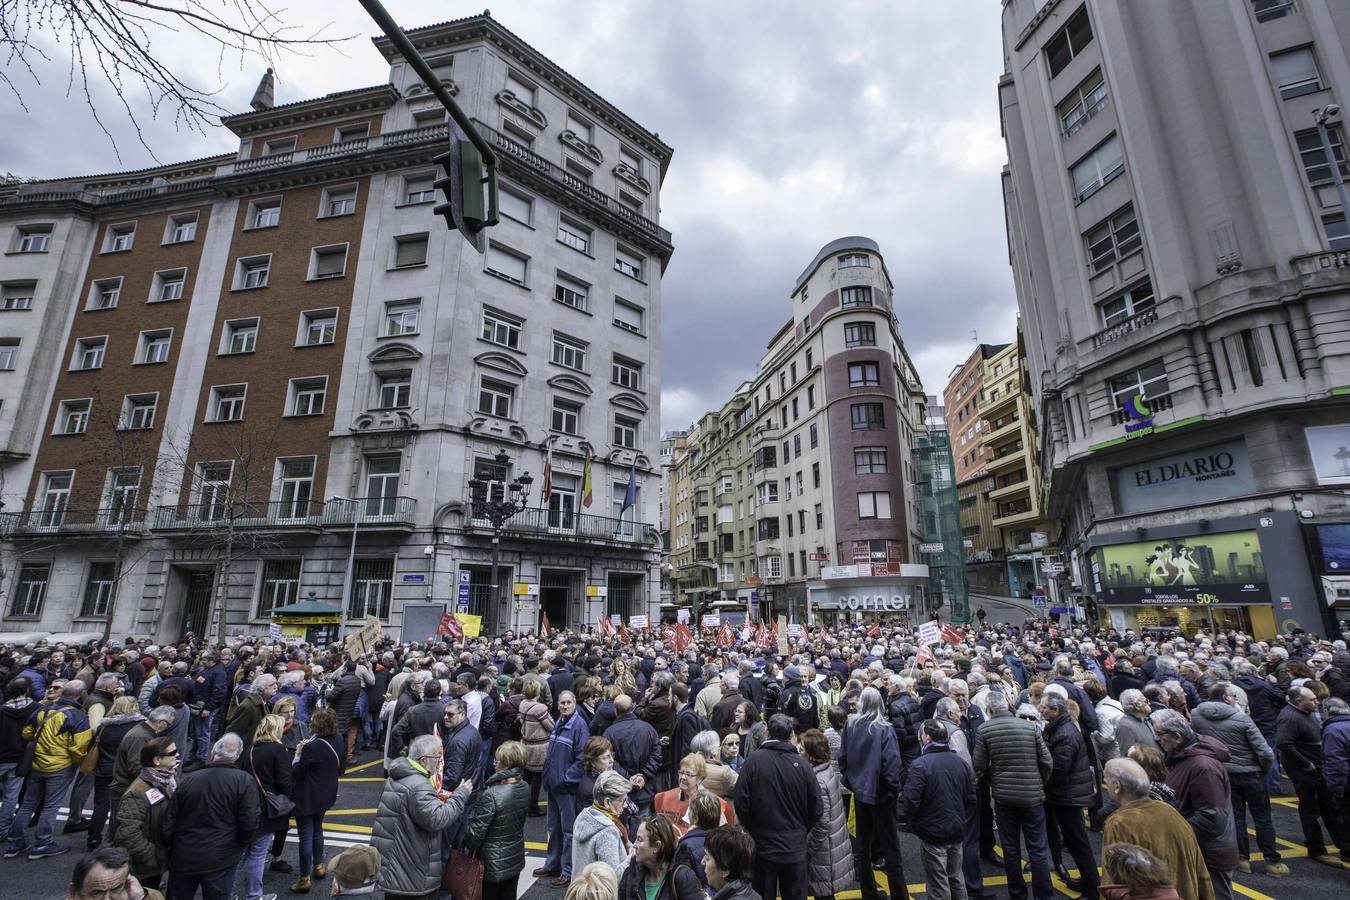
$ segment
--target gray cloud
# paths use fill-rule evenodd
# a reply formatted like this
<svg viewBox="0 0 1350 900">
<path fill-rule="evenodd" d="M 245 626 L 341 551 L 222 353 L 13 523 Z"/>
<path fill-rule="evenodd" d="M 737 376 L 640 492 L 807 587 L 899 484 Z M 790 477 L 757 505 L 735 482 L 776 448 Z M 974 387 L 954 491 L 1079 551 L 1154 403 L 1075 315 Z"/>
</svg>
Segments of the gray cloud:
<svg viewBox="0 0 1350 900">
<path fill-rule="evenodd" d="M 552 4 L 499 0 L 491 9 L 499 21 L 673 145 L 676 154 L 662 191 L 662 222 L 673 231 L 677 249 L 663 281 L 663 428 L 685 427 L 700 412 L 720 406 L 742 380 L 752 375 L 768 340 L 790 313 L 788 294 L 794 279 L 820 246 L 840 235 L 860 233 L 879 241 L 894 283 L 902 334 L 929 393 L 940 393 L 949 370 L 970 352 L 972 328 L 988 343 L 1011 339 L 1015 318 L 998 180 L 1003 157 L 995 90 L 1002 67 L 998 9 L 990 3 L 726 2 Z M 40 70 L 45 85 L 22 84 L 31 115 L 0 95 L 0 116 L 34 126 L 0 132 L 2 168 L 49 178 L 153 165 L 155 160 L 135 142 L 106 84 L 94 87 L 123 156 L 120 166 L 77 93 L 66 96 L 65 69 L 55 63 Z M 363 35 L 337 52 L 321 50 L 280 60 L 279 102 L 382 81 L 387 70 L 364 36 L 375 31 L 354 4 L 343 8 L 302 4 L 288 10 L 310 26 L 332 17 L 332 33 Z M 160 43 L 163 58 L 206 84 L 222 84 L 221 105 L 243 111 L 264 65 L 257 59 L 220 61 L 191 39 Z M 165 162 L 230 151 L 234 143 L 224 129 L 202 137 L 144 117 L 148 142 Z M 395 11 L 409 27 L 448 18 L 443 3 L 403 1 Z M 144 113 L 146 101 L 132 92 L 127 100 Z"/>
</svg>

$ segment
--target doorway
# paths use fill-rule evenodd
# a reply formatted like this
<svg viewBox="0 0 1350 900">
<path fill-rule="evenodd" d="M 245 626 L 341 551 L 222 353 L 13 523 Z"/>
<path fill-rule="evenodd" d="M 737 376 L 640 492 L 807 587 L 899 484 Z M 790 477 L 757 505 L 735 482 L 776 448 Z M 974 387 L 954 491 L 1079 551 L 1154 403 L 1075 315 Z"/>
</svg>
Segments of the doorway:
<svg viewBox="0 0 1350 900">
<path fill-rule="evenodd" d="M 214 570 L 192 570 L 188 574 L 184 600 L 182 624 L 183 633 L 191 632 L 195 637 L 204 638 L 207 634 L 209 609 L 215 581 Z"/>
<path fill-rule="evenodd" d="M 539 603 L 541 612 L 546 615 L 551 626 L 555 628 L 566 627 L 571 620 L 574 602 L 579 599 L 576 587 L 579 579 L 579 573 L 568 571 L 543 569 L 540 573 L 540 584 Z"/>
</svg>

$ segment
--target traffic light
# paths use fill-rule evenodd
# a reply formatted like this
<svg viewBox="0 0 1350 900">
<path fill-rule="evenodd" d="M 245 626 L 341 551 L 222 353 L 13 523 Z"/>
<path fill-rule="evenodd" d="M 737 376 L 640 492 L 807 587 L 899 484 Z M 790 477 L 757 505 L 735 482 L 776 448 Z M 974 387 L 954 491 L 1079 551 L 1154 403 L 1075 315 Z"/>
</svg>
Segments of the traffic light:
<svg viewBox="0 0 1350 900">
<path fill-rule="evenodd" d="M 434 186 L 442 195 L 445 201 L 434 207 L 434 212 L 444 217 L 449 230 L 459 230 L 470 244 L 480 253 L 486 252 L 485 227 L 495 223 L 489 219 L 489 206 L 485 198 L 485 187 L 488 192 L 487 196 L 496 199 L 496 170 L 485 171 L 482 154 L 450 121 L 450 138 L 448 150 L 434 157 L 434 161 L 441 166 L 445 174 L 434 182 Z"/>
</svg>

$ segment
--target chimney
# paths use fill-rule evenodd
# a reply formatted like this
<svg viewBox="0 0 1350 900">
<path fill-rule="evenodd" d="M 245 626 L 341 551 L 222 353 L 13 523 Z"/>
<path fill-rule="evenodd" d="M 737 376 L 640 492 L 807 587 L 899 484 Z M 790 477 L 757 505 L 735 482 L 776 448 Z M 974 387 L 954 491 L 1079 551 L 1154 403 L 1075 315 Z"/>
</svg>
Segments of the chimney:
<svg viewBox="0 0 1350 900">
<path fill-rule="evenodd" d="M 269 67 L 259 83 L 250 104 L 253 110 L 259 112 L 274 107 L 275 83 L 273 69 Z"/>
</svg>

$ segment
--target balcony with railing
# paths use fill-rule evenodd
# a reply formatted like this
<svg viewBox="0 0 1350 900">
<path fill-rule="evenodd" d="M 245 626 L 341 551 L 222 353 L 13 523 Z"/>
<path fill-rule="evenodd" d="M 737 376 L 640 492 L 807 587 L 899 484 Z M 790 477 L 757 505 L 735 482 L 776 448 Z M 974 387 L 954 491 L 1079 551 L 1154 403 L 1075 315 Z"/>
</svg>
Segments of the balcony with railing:
<svg viewBox="0 0 1350 900">
<path fill-rule="evenodd" d="M 9 538 L 68 536 L 92 536 L 109 539 L 124 538 L 138 538 L 144 533 L 146 510 L 127 507 L 116 507 L 88 510 L 55 507 L 0 514 L 0 535 Z"/>
<path fill-rule="evenodd" d="M 1092 349 L 1096 350 L 1115 342 L 1135 332 L 1143 330 L 1156 324 L 1159 319 L 1159 313 L 1157 307 L 1151 307 L 1134 315 L 1115 323 L 1092 335 Z"/>
<path fill-rule="evenodd" d="M 1021 417 L 1016 412 L 992 421 L 986 420 L 988 430 L 982 439 L 986 446 L 997 443 L 999 441 L 1016 434 L 1020 427 Z"/>
<path fill-rule="evenodd" d="M 620 519 L 545 508 L 528 508 L 519 512 L 503 524 L 502 533 L 532 539 L 582 543 L 599 543 L 629 545 L 638 545 L 644 542 L 646 533 L 651 526 L 628 519 Z M 491 532 L 492 524 L 487 518 L 466 518 L 466 530 Z M 701 549 L 709 545 L 701 541 L 697 546 Z"/>
<path fill-rule="evenodd" d="M 1172 409 L 1174 400 L 1172 394 L 1164 394 L 1156 397 L 1146 397 L 1143 402 L 1151 414 L 1155 414 L 1159 412 Z M 1111 412 L 1111 425 L 1118 426 L 1125 424 L 1128 418 L 1124 411 L 1118 408 Z"/>
<path fill-rule="evenodd" d="M 384 527 L 410 528 L 413 524 L 417 500 L 408 497 L 379 496 L 349 500 L 333 499 L 326 502 L 285 500 L 260 503 L 231 503 L 224 501 L 203 500 L 190 504 L 160 507 L 156 512 L 152 527 L 155 531 L 174 532 L 217 531 L 225 529 L 274 530 L 308 529 L 316 532 L 326 528 L 349 528 L 359 518 L 359 528 Z"/>
<path fill-rule="evenodd" d="M 411 497 L 382 495 L 351 498 L 331 498 L 324 504 L 322 525 L 328 529 L 345 529 L 359 523 L 359 529 L 382 528 L 411 529 L 415 523 L 417 500 Z"/>
</svg>

